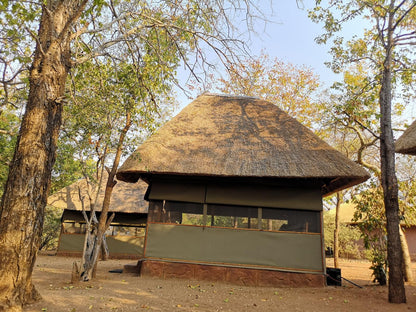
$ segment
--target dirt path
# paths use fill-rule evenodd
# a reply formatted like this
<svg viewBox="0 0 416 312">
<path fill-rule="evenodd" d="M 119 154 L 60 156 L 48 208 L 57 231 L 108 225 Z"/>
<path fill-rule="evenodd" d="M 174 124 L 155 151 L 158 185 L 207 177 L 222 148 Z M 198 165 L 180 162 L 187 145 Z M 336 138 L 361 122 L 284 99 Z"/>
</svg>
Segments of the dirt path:
<svg viewBox="0 0 416 312">
<path fill-rule="evenodd" d="M 387 304 L 387 287 L 375 286 L 371 284 L 371 275 L 368 262 L 356 261 L 341 261 L 342 276 L 364 287 L 360 289 L 343 281 L 343 287 L 307 288 L 296 288 L 242 287 L 225 284 L 182 280 L 163 280 L 145 277 L 140 278 L 132 274 L 109 273 L 109 270 L 122 269 L 124 265 L 135 263 L 130 260 L 111 260 L 99 263 L 97 280 L 91 282 L 74 285 L 69 284 L 73 258 L 40 255 L 38 259 L 34 273 L 34 282 L 43 297 L 42 301 L 27 307 L 24 311 L 28 312 L 41 311 L 67 311 L 71 312 L 92 311 L 177 311 L 237 311 L 241 312 L 250 311 L 316 311 L 323 312 L 346 311 L 387 311 L 391 312 L 402 311 L 416 311 L 416 285 L 406 285 L 408 303 L 399 305 Z M 416 263 L 413 263 L 413 271 L 416 278 Z"/>
</svg>

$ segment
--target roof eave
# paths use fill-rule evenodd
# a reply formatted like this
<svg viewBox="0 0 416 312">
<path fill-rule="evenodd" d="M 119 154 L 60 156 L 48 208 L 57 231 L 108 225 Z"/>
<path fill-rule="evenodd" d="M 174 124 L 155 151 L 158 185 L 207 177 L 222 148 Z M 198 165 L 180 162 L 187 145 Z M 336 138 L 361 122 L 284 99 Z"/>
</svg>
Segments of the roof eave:
<svg viewBox="0 0 416 312">
<path fill-rule="evenodd" d="M 185 173 L 167 172 L 145 171 L 125 171 L 117 173 L 117 179 L 127 182 L 135 183 L 140 179 L 144 180 L 148 184 L 154 176 L 167 176 L 209 178 L 226 178 L 240 179 L 279 180 L 279 181 L 286 180 L 298 180 L 309 181 L 307 180 L 321 181 L 322 187 L 322 196 L 325 197 L 337 192 L 361 183 L 367 180 L 371 176 L 367 173 L 362 176 L 347 176 L 325 177 L 296 177 L 258 176 L 246 176 L 224 175 L 201 174 L 191 173 L 187 174 Z"/>
</svg>

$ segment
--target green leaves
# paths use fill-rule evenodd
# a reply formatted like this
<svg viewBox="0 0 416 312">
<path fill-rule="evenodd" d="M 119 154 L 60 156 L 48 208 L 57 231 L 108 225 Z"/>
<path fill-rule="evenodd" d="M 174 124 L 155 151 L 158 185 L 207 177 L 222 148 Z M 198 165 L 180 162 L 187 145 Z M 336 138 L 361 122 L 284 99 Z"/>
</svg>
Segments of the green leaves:
<svg viewBox="0 0 416 312">
<path fill-rule="evenodd" d="M 362 234 L 365 248 L 370 250 L 370 259 L 372 262 L 372 270 L 386 269 L 387 255 L 387 241 L 385 240 L 386 230 L 385 225 L 386 221 L 385 216 L 385 212 L 383 198 L 383 192 L 380 185 L 374 183 L 371 184 L 371 188 L 361 192 L 359 196 L 355 197 L 353 201 L 356 206 L 356 210 L 354 214 L 354 219 Z"/>
<path fill-rule="evenodd" d="M 5 108 L 3 111 L 0 111 L 0 196 L 2 195 L 4 182 L 6 182 L 9 169 L 9 163 L 11 162 L 17 138 L 18 126 L 20 122 L 19 118 L 17 116 L 13 110 Z"/>
<path fill-rule="evenodd" d="M 402 70 L 415 72 L 415 53 L 409 50 L 407 45 L 415 43 L 416 37 L 412 32 L 416 24 L 416 9 L 411 1 L 405 1 L 397 4 L 393 2 L 394 7 L 391 11 L 388 2 L 355 0 L 349 1 L 330 0 L 326 6 L 317 4 L 308 14 L 312 21 L 324 24 L 325 33 L 318 38 L 317 43 L 326 44 L 330 38 L 334 38 L 331 50 L 333 57 L 331 68 L 336 72 L 341 72 L 353 63 L 365 64 L 371 70 L 373 75 L 378 75 L 384 63 L 388 39 L 387 32 L 389 13 L 392 19 L 392 25 L 396 25 L 392 33 L 391 44 L 393 55 L 392 65 L 396 76 L 403 78 L 401 82 L 406 85 L 410 82 L 408 74 L 400 77 Z M 347 27 L 351 23 L 360 23 L 366 28 L 362 33 L 343 40 L 338 36 L 343 26 Z"/>
<path fill-rule="evenodd" d="M 150 133 L 157 128 L 167 115 L 168 110 L 174 106 L 168 94 L 171 90 L 168 79 L 163 81 L 157 79 L 159 63 L 147 62 L 138 68 L 135 64 L 128 61 L 107 60 L 102 62 L 97 60 L 84 63 L 76 67 L 71 74 L 71 82 L 67 84 L 70 91 L 67 95 L 67 104 L 64 108 L 64 118 L 63 129 L 58 146 L 58 155 L 53 175 L 54 189 L 65 186 L 72 181 L 84 176 L 94 179 L 99 168 L 110 163 L 120 143 L 119 139 L 126 122 L 127 115 L 130 115 L 133 122 L 131 129 L 133 134 L 128 134 L 122 142 L 124 153 L 128 154 Z"/>
<path fill-rule="evenodd" d="M 358 242 L 360 238 L 360 231 L 355 227 L 342 223 L 341 222 L 339 230 L 339 249 L 340 257 L 351 258 L 361 258 L 361 252 L 359 248 Z M 333 247 L 334 245 L 335 214 L 334 211 L 324 211 L 324 231 L 325 247 Z M 345 206 L 341 206 L 341 212 L 344 207 Z M 348 209 L 347 207 L 344 208 Z"/>
</svg>

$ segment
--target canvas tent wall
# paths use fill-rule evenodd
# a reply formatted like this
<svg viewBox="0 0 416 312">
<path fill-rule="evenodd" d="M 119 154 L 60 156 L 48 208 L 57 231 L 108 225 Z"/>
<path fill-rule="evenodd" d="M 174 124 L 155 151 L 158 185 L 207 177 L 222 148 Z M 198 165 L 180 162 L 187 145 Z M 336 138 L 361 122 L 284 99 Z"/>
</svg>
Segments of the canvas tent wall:
<svg viewBox="0 0 416 312">
<path fill-rule="evenodd" d="M 144 143 L 128 158 L 118 172 L 117 178 L 134 183 L 139 177 L 148 182 L 149 218 L 142 273 L 165 277 L 174 276 L 225 281 L 242 284 L 261 285 L 300 285 L 323 286 L 325 270 L 322 237 L 322 196 L 366 180 L 369 176 L 363 169 L 329 146 L 310 131 L 271 103 L 253 98 L 205 94 L 200 96 Z"/>
<path fill-rule="evenodd" d="M 114 212 L 115 216 L 107 233 L 107 242 L 110 254 L 110 258 L 138 258 L 142 256 L 148 207 L 147 202 L 143 199 L 148 185 L 142 181 L 134 184 L 119 181 L 114 188 L 110 206 L 110 213 Z M 85 235 L 85 220 L 82 211 L 82 202 L 80 198 L 83 198 L 85 210 L 88 216 L 90 211 L 90 204 L 88 199 L 87 192 L 91 192 L 94 186 L 87 184 L 85 180 L 81 180 L 57 192 L 48 198 L 48 204 L 63 210 L 61 221 L 61 231 L 59 240 L 57 255 L 77 256 L 81 255 L 83 247 Z M 99 217 L 104 195 L 104 189 L 106 181 L 106 176 L 102 181 L 102 185 L 97 204 L 97 217 Z"/>
</svg>

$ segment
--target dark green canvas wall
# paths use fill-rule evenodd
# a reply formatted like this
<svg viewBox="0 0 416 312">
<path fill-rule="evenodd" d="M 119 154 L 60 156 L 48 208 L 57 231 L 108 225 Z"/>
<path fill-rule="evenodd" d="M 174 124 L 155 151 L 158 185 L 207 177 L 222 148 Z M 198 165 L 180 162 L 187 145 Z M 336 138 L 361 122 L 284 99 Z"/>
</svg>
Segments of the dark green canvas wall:
<svg viewBox="0 0 416 312">
<path fill-rule="evenodd" d="M 308 234 L 251 230 L 245 230 L 189 226 L 183 225 L 162 224 L 148 223 L 147 243 L 145 253 L 145 258 L 152 258 L 216 264 L 240 264 L 246 267 L 255 266 L 261 266 L 292 271 L 323 272 L 321 244 L 321 236 L 317 234 Z"/>
</svg>

